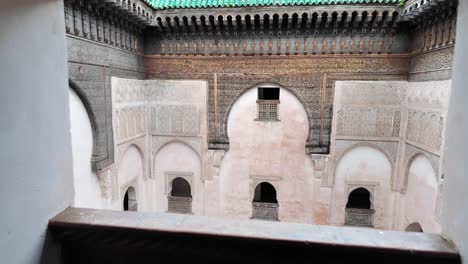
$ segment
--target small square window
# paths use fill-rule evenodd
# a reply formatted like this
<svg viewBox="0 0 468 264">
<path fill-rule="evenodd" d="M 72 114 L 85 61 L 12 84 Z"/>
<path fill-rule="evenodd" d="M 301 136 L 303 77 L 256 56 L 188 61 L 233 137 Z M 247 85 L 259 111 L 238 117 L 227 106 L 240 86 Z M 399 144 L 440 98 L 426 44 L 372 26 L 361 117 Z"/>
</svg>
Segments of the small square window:
<svg viewBox="0 0 468 264">
<path fill-rule="evenodd" d="M 279 100 L 280 90 L 279 88 L 267 87 L 259 87 L 258 90 L 258 100 Z"/>
<path fill-rule="evenodd" d="M 257 120 L 266 121 L 278 121 L 278 112 L 279 96 L 280 88 L 260 87 L 258 90 L 258 98 L 257 102 L 258 110 Z"/>
</svg>

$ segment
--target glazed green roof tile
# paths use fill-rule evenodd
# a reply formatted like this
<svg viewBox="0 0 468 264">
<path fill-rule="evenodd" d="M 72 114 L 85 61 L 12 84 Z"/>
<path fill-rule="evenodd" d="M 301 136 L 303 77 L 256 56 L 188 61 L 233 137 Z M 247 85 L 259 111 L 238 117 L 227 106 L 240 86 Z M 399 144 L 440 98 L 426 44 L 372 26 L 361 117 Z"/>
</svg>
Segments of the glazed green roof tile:
<svg viewBox="0 0 468 264">
<path fill-rule="evenodd" d="M 398 0 L 145 0 L 149 5 L 156 9 L 178 9 L 201 8 L 213 8 L 236 7 L 245 7 L 268 6 L 289 6 L 312 5 L 331 5 L 364 4 L 398 4 Z"/>
</svg>

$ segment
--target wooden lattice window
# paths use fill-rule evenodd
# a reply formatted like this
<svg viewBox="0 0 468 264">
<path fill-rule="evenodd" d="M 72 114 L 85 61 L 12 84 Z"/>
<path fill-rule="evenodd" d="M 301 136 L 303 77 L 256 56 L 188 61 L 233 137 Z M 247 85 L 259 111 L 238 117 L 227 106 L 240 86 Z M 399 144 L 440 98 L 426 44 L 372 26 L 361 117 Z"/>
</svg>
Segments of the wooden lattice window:
<svg viewBox="0 0 468 264">
<path fill-rule="evenodd" d="M 258 96 L 257 105 L 258 111 L 257 120 L 266 121 L 278 121 L 278 114 L 279 94 L 280 91 L 279 88 L 262 87 L 258 87 Z"/>
</svg>

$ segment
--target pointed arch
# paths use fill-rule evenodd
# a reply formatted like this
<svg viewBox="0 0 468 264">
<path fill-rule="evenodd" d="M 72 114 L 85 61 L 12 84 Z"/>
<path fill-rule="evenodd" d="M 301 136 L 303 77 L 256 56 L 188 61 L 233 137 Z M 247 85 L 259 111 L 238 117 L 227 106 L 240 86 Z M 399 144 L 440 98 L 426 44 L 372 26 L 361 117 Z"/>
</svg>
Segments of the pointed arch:
<svg viewBox="0 0 468 264">
<path fill-rule="evenodd" d="M 437 167 L 434 163 L 432 159 L 425 153 L 423 151 L 417 150 L 416 149 L 409 157 L 404 166 L 404 176 L 402 190 L 403 193 L 406 193 L 408 187 L 409 179 L 409 170 L 413 162 L 417 157 L 422 156 L 426 158 L 429 162 L 436 177 L 435 181 L 436 181 L 437 184 L 439 182 L 437 177 L 438 173 Z"/>
<path fill-rule="evenodd" d="M 390 182 L 392 186 L 394 181 L 395 175 L 394 177 L 395 169 L 395 162 L 396 162 L 390 153 L 384 148 L 383 147 L 371 142 L 361 142 L 353 144 L 347 147 L 336 156 L 334 161 L 335 167 L 334 165 L 332 177 L 333 177 L 331 184 L 334 184 L 336 175 L 336 170 L 341 159 L 349 152 L 359 147 L 369 147 L 375 149 L 379 151 L 386 156 L 387 159 L 390 164 L 391 168 L 391 177 Z"/>
<path fill-rule="evenodd" d="M 305 112 L 307 116 L 308 126 L 309 127 L 307 141 L 308 141 L 311 136 L 311 128 L 312 124 L 311 123 L 312 117 L 307 106 L 301 97 L 294 90 L 287 87 L 277 82 L 269 82 L 261 81 L 249 86 L 245 89 L 230 102 L 226 112 L 224 113 L 223 120 L 224 124 L 222 129 L 227 139 L 227 143 L 229 143 L 229 138 L 227 125 L 229 116 L 234 105 L 246 92 L 252 89 L 263 86 L 273 86 L 281 88 L 286 90 L 295 96 L 299 101 L 303 107 Z"/>
<path fill-rule="evenodd" d="M 128 144 L 121 153 L 118 158 L 117 167 L 117 173 L 119 173 L 119 169 L 124 156 L 131 148 L 135 148 L 137 151 L 139 155 L 141 161 L 142 175 L 143 179 L 146 179 L 146 161 L 143 149 L 140 145 L 134 142 Z"/>
</svg>

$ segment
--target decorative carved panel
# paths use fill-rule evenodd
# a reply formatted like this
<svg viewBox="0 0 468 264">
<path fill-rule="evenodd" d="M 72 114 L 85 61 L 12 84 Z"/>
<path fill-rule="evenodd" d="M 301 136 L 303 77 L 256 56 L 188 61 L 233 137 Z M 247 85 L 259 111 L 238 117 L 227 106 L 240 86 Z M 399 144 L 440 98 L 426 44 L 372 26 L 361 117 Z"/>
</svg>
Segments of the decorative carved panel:
<svg viewBox="0 0 468 264">
<path fill-rule="evenodd" d="M 186 106 L 170 105 L 151 105 L 151 130 L 152 134 L 163 135 L 173 135 L 196 136 L 200 136 L 200 114 L 196 107 L 191 105 Z"/>
<path fill-rule="evenodd" d="M 429 52 L 426 52 L 414 55 L 411 59 L 410 73 L 416 73 L 434 71 L 447 69 L 451 69 L 453 64 L 453 58 L 454 58 L 453 54 L 454 50 L 453 47 L 449 47 Z"/>
<path fill-rule="evenodd" d="M 400 129 L 401 113 L 398 108 L 392 107 L 388 107 L 372 108 L 364 106 L 363 107 L 353 106 L 343 106 L 338 110 L 337 129 L 336 136 L 343 136 L 368 137 L 398 137 Z"/>
<path fill-rule="evenodd" d="M 408 187 L 409 175 L 409 168 L 414 158 L 418 156 L 418 155 L 422 155 L 429 159 L 433 169 L 436 176 L 436 181 L 439 182 L 439 176 L 440 156 L 427 151 L 423 149 L 408 143 L 405 144 L 404 163 L 404 170 L 403 181 L 401 181 L 401 191 L 405 193 Z"/>
<path fill-rule="evenodd" d="M 192 198 L 188 197 L 179 197 L 167 195 L 168 203 L 168 212 L 173 213 L 191 214 L 192 212 Z"/>
<path fill-rule="evenodd" d="M 117 176 L 115 172 L 115 166 L 111 166 L 103 170 L 99 170 L 97 171 L 97 175 L 99 179 L 101 191 L 102 198 L 107 199 L 116 200 L 117 198 L 116 176 Z"/>
<path fill-rule="evenodd" d="M 440 113 L 434 112 L 428 112 L 417 110 L 409 109 L 408 114 L 408 120 L 406 138 L 411 141 L 420 145 L 426 147 L 432 151 L 439 152 L 441 147 L 443 137 L 442 132 L 444 128 L 444 117 Z"/>
<path fill-rule="evenodd" d="M 334 81 L 338 79 L 342 80 L 351 79 L 368 79 L 373 80 L 402 78 L 399 74 L 408 73 L 409 58 L 405 55 L 376 55 L 372 56 L 356 54 L 357 55 L 339 55 L 331 56 L 325 55 L 317 56 L 312 59 L 307 56 L 283 57 L 279 56 L 223 57 L 202 57 L 186 56 L 182 57 L 168 56 L 145 56 L 145 64 L 148 78 L 167 79 L 200 79 L 207 80 L 209 85 L 209 149 L 229 149 L 229 139 L 227 133 L 227 118 L 231 107 L 237 98 L 246 90 L 262 83 L 275 83 L 293 92 L 304 105 L 309 119 L 309 134 L 306 146 L 306 153 L 329 153 L 331 122 L 332 118 Z M 393 120 L 393 112 L 388 119 Z M 337 74 L 344 74 L 338 78 Z M 332 79 L 328 76 L 333 74 Z"/>
<path fill-rule="evenodd" d="M 255 219 L 278 221 L 279 220 L 278 215 L 278 211 L 279 207 L 278 203 L 268 203 L 256 202 L 252 202 L 252 218 Z"/>
<path fill-rule="evenodd" d="M 390 163 L 395 164 L 397 158 L 398 150 L 398 141 L 373 141 L 351 140 L 336 140 L 335 151 L 335 161 L 337 161 L 347 152 L 357 147 L 364 146 L 372 147 L 377 149 L 383 152 L 388 158 Z"/>
<path fill-rule="evenodd" d="M 186 144 L 189 146 L 201 157 L 203 156 L 203 138 L 188 137 L 166 136 L 153 136 L 152 139 L 152 148 L 153 158 L 157 154 L 162 147 L 167 144 L 173 142 L 181 142 Z"/>
<path fill-rule="evenodd" d="M 136 106 L 129 107 L 119 108 L 115 110 L 115 117 L 117 121 L 116 128 L 117 138 L 117 142 L 120 143 L 131 138 L 139 137 L 140 136 L 145 135 L 147 130 L 146 125 L 146 107 L 143 105 L 134 107 Z"/>
<path fill-rule="evenodd" d="M 373 216 L 376 210 L 370 209 L 345 208 L 345 225 L 350 226 L 369 227 L 373 227 Z"/>
</svg>

